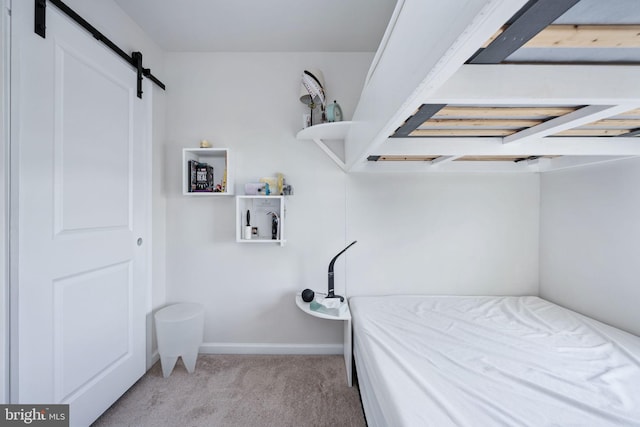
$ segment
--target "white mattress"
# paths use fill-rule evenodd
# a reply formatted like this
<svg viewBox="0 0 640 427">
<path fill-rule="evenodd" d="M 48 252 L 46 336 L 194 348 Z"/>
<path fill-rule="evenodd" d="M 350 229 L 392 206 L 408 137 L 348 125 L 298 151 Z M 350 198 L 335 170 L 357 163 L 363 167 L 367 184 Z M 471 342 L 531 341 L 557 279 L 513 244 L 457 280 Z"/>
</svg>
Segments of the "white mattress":
<svg viewBox="0 0 640 427">
<path fill-rule="evenodd" d="M 387 296 L 383 297 L 352 297 L 349 302 L 353 318 L 354 350 L 359 384 L 369 426 L 474 426 L 640 426 L 640 338 L 535 297 L 468 297 Z"/>
</svg>

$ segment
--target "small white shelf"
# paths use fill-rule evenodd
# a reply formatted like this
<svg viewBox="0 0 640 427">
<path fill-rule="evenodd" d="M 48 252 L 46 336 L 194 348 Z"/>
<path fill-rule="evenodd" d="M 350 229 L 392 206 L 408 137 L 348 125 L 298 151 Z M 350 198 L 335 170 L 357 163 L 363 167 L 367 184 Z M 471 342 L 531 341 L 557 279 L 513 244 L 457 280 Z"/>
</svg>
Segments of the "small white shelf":
<svg viewBox="0 0 640 427">
<path fill-rule="evenodd" d="M 183 195 L 200 197 L 223 196 L 233 195 L 234 184 L 230 166 L 230 158 L 229 149 L 225 148 L 184 148 L 182 159 L 183 182 L 182 186 L 183 190 Z M 220 184 L 225 191 L 219 192 L 200 192 L 190 191 L 190 181 L 188 164 L 191 159 L 201 163 L 206 163 L 213 167 L 214 179 L 214 185 Z"/>
<path fill-rule="evenodd" d="M 338 320 L 343 321 L 343 352 L 347 377 L 347 383 L 350 388 L 352 385 L 352 369 L 353 365 L 352 356 L 352 319 L 347 299 L 345 297 L 345 304 L 347 304 L 347 308 L 346 312 L 339 316 L 333 316 L 310 310 L 310 303 L 304 302 L 301 297 L 301 295 L 296 295 L 295 299 L 297 307 L 305 313 L 318 318 L 332 320 Z"/>
<path fill-rule="evenodd" d="M 343 158 L 326 144 L 325 140 L 342 140 L 343 148 L 344 153 L 344 140 L 352 126 L 353 122 L 351 121 L 341 121 L 339 122 L 333 122 L 314 125 L 303 129 L 297 133 L 296 138 L 299 140 L 312 140 L 337 164 L 344 170 L 346 170 L 345 159 Z"/>
<path fill-rule="evenodd" d="M 344 313 L 339 316 L 335 316 L 311 310 L 309 303 L 303 301 L 301 295 L 296 295 L 296 304 L 301 310 L 310 315 L 313 316 L 325 319 L 336 320 L 350 320 L 351 316 L 350 311 L 347 305 L 347 309 Z M 346 299 L 344 303 L 347 304 Z"/>
<path fill-rule="evenodd" d="M 348 132 L 353 122 L 349 121 L 342 121 L 338 122 L 332 122 L 319 124 L 307 127 L 301 130 L 297 133 L 296 138 L 300 140 L 313 140 L 318 139 L 322 140 L 327 139 L 327 140 L 332 139 L 334 140 L 339 139 L 345 139 Z"/>
<path fill-rule="evenodd" d="M 286 213 L 285 196 L 247 195 L 236 196 L 236 239 L 237 243 L 270 244 L 276 243 L 283 247 L 286 242 Z M 248 210 L 250 213 L 250 225 L 257 228 L 258 235 L 252 235 L 250 240 L 243 238 L 243 230 L 246 224 L 246 214 Z M 278 230 L 276 240 L 272 236 L 272 216 L 270 212 L 276 213 L 278 217 Z"/>
</svg>

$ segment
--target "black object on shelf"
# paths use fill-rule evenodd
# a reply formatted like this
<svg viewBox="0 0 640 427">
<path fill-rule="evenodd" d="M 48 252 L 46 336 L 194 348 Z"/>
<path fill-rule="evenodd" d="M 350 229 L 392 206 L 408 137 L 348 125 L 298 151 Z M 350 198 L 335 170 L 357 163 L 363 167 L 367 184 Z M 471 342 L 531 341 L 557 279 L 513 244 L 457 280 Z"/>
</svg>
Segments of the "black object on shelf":
<svg viewBox="0 0 640 427">
<path fill-rule="evenodd" d="M 303 301 L 308 303 L 312 301 L 314 298 L 315 294 L 313 290 L 309 289 L 304 289 L 301 294 L 302 299 Z"/>
<path fill-rule="evenodd" d="M 206 163 L 202 163 L 191 159 L 188 163 L 189 188 L 189 192 L 214 192 L 214 168 Z"/>
<path fill-rule="evenodd" d="M 326 298 L 340 298 L 341 302 L 344 301 L 344 297 L 339 295 L 334 295 L 334 264 L 337 258 L 358 241 L 354 241 L 346 247 L 333 258 L 330 263 L 328 269 L 328 293 Z"/>
</svg>

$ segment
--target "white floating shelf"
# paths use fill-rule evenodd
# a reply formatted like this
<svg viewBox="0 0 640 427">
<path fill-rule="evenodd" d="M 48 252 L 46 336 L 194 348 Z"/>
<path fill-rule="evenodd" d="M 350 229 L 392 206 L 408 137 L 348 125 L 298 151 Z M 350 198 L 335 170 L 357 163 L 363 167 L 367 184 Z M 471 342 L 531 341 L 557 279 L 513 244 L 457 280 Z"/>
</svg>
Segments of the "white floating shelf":
<svg viewBox="0 0 640 427">
<path fill-rule="evenodd" d="M 331 315 L 322 313 L 317 311 L 311 310 L 310 303 L 303 301 L 301 295 L 296 295 L 296 304 L 301 310 L 310 315 L 315 317 L 332 320 L 351 320 L 351 315 L 347 305 L 347 309 L 345 312 L 338 316 Z M 346 301 L 345 304 L 349 304 Z"/>
<path fill-rule="evenodd" d="M 307 127 L 298 132 L 296 138 L 300 140 L 331 139 L 345 139 L 346 136 L 353 122 L 349 121 L 341 121 L 337 122 L 323 123 Z"/>
<path fill-rule="evenodd" d="M 314 125 L 303 129 L 297 133 L 296 138 L 299 140 L 312 140 L 335 162 L 344 170 L 346 169 L 345 161 L 336 154 L 324 141 L 327 140 L 344 140 L 345 139 L 352 125 L 353 121 L 341 121 L 339 122 L 333 122 Z"/>
</svg>

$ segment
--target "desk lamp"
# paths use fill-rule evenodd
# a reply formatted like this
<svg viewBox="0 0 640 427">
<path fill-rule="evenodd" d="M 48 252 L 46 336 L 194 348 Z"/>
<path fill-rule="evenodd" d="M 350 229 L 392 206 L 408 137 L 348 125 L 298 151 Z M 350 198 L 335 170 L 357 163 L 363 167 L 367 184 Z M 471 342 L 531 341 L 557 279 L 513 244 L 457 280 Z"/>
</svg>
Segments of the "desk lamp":
<svg viewBox="0 0 640 427">
<path fill-rule="evenodd" d="M 334 264 L 337 258 L 343 253 L 358 241 L 354 241 L 346 247 L 333 258 L 330 263 L 328 269 L 328 293 L 326 298 L 340 298 L 341 303 L 344 301 L 344 297 L 334 294 Z"/>
<path fill-rule="evenodd" d="M 311 70 L 303 70 L 300 92 L 300 101 L 310 107 L 310 125 L 313 125 L 313 111 L 319 102 L 322 115 L 321 122 L 326 122 L 325 109 L 326 99 L 324 89 L 324 78 L 322 73 L 320 70 L 313 69 Z"/>
</svg>

